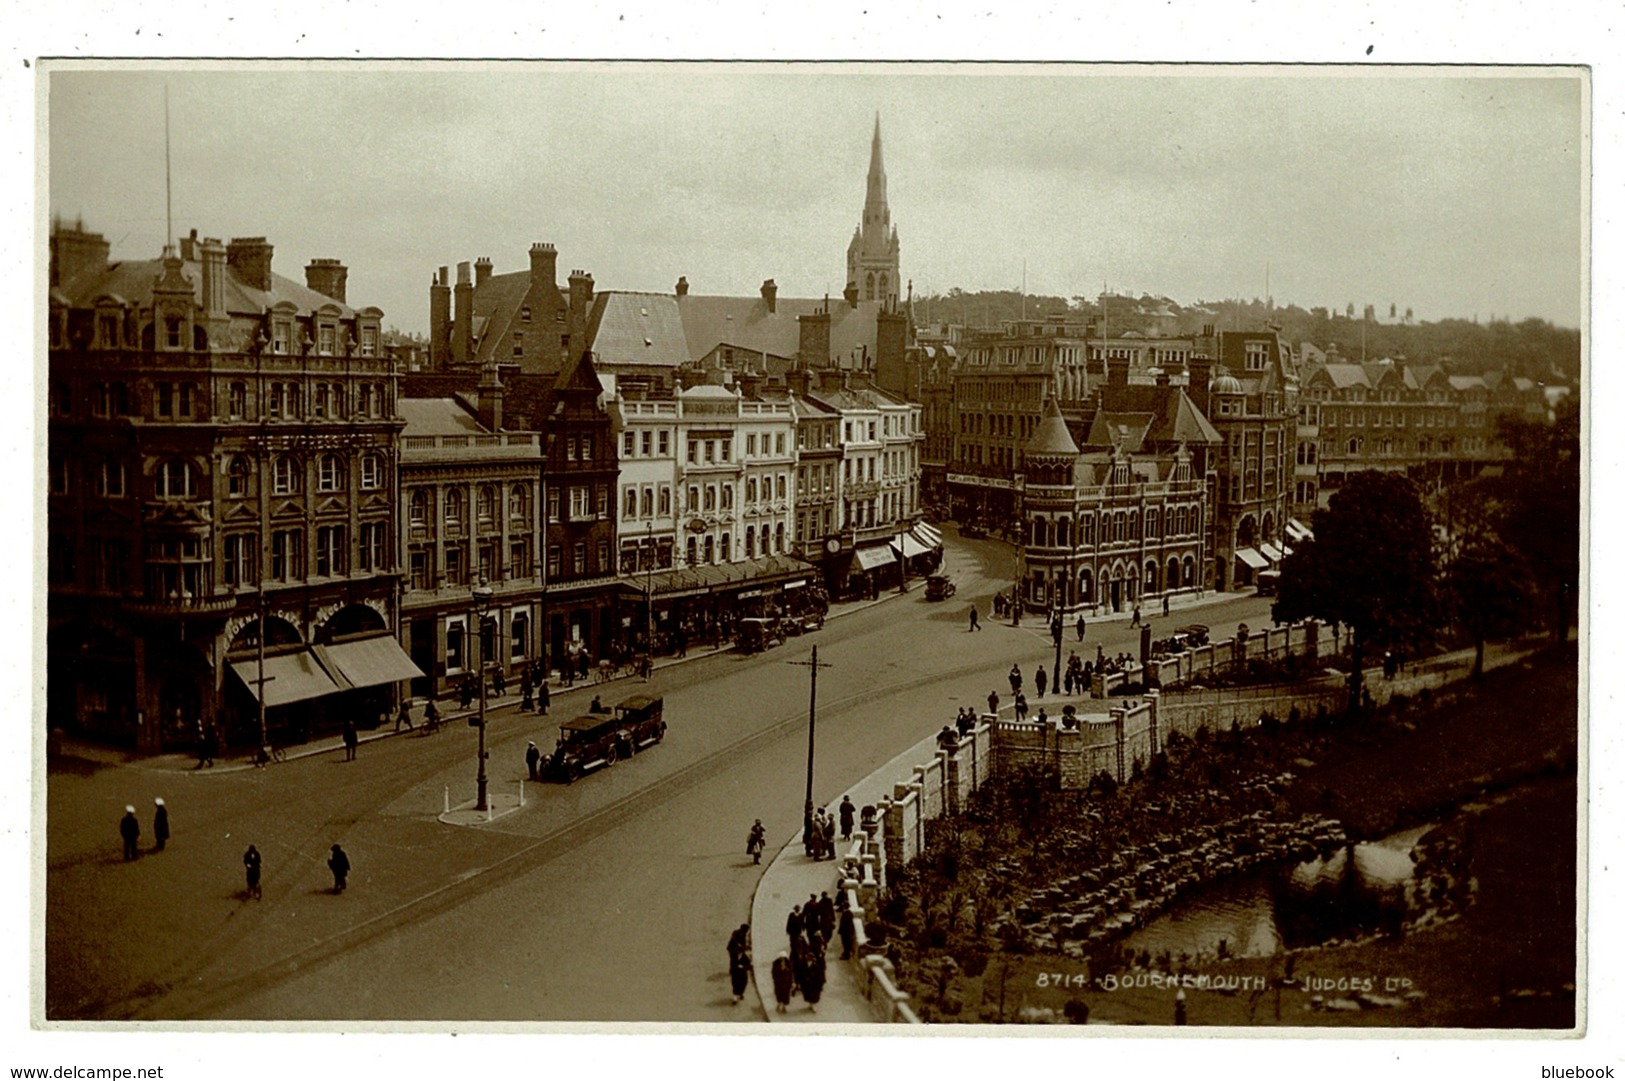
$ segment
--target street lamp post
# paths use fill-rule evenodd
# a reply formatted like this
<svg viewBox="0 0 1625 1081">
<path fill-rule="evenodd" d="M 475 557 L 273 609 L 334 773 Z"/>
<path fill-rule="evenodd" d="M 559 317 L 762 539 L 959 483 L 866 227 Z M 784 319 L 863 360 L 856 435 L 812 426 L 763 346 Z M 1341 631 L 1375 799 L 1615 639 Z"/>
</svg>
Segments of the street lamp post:
<svg viewBox="0 0 1625 1081">
<path fill-rule="evenodd" d="M 821 664 L 817 657 L 817 646 L 814 645 L 810 661 L 797 661 L 787 662 L 795 665 L 810 668 L 811 682 L 809 710 L 808 743 L 803 831 L 803 844 L 809 844 L 811 840 L 814 808 L 813 797 L 815 719 L 816 713 L 816 685 L 817 673 L 820 668 L 833 667 L 828 664 Z"/>
<path fill-rule="evenodd" d="M 488 808 L 487 791 L 488 783 L 486 766 L 487 754 L 485 745 L 487 700 L 485 682 L 486 659 L 483 638 L 486 613 L 493 596 L 493 590 L 482 580 L 472 591 L 476 618 L 476 632 L 473 645 L 477 656 L 476 672 L 479 683 L 478 722 L 478 757 L 476 810 L 485 812 Z"/>
</svg>

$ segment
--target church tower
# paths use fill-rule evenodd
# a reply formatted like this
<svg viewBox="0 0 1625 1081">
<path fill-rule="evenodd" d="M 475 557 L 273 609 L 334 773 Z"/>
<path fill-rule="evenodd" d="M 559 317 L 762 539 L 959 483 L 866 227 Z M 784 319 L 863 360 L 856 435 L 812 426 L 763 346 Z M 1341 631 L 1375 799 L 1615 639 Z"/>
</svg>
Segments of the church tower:
<svg viewBox="0 0 1625 1081">
<path fill-rule="evenodd" d="M 863 300 L 877 300 L 894 307 L 898 299 L 900 285 L 898 236 L 891 222 L 886 196 L 886 179 L 883 162 L 879 117 L 877 111 L 873 136 L 865 202 L 861 224 L 855 231 L 847 253 L 847 287 Z"/>
</svg>

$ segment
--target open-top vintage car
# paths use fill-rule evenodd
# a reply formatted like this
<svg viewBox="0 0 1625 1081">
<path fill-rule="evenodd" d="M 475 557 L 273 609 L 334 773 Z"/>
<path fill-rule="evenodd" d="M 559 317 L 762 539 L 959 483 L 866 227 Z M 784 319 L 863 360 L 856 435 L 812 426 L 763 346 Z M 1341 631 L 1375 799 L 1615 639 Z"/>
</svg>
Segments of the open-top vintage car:
<svg viewBox="0 0 1625 1081">
<path fill-rule="evenodd" d="M 934 574 L 927 577 L 926 582 L 925 596 L 926 600 L 931 601 L 947 599 L 955 594 L 956 586 L 952 579 L 945 575 Z"/>
<path fill-rule="evenodd" d="M 745 618 L 738 621 L 736 635 L 737 647 L 744 652 L 758 652 L 776 644 L 782 644 L 786 639 L 786 632 L 777 619 L 765 618 Z"/>
<path fill-rule="evenodd" d="M 663 699 L 640 695 L 625 700 L 609 715 L 598 713 L 587 714 L 561 725 L 556 750 L 543 758 L 542 771 L 544 777 L 569 783 L 592 770 L 612 765 L 621 758 L 633 756 L 639 749 L 660 742 L 664 737 Z"/>
</svg>

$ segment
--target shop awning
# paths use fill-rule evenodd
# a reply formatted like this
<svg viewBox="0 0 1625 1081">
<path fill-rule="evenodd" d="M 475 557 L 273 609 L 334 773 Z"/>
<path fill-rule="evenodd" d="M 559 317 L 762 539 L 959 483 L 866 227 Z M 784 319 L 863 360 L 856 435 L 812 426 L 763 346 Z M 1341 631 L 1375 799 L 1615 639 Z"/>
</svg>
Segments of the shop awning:
<svg viewBox="0 0 1625 1081">
<path fill-rule="evenodd" d="M 340 681 L 347 682 L 350 688 L 372 687 L 422 677 L 423 673 L 390 635 L 313 647 L 324 668 Z"/>
<path fill-rule="evenodd" d="M 941 532 L 931 525 L 922 521 L 914 525 L 913 532 L 927 548 L 933 549 L 942 548 L 943 540 Z"/>
<path fill-rule="evenodd" d="M 1286 532 L 1289 538 L 1294 541 L 1301 541 L 1313 538 L 1312 531 L 1296 518 L 1288 520 L 1286 527 Z"/>
<path fill-rule="evenodd" d="M 1282 559 L 1283 555 L 1280 549 L 1274 544 L 1270 542 L 1263 542 L 1259 547 L 1264 556 L 1272 562 L 1278 562 Z"/>
<path fill-rule="evenodd" d="M 895 556 L 890 546 L 888 544 L 855 549 L 853 560 L 856 569 L 862 572 L 867 572 L 896 561 Z"/>
<path fill-rule="evenodd" d="M 310 651 L 300 652 L 265 658 L 263 701 L 268 708 L 328 695 L 341 690 Z M 229 662 L 229 667 L 252 693 L 256 690 L 260 663 L 252 660 Z"/>
<path fill-rule="evenodd" d="M 1250 567 L 1256 570 L 1266 569 L 1269 565 L 1269 561 L 1254 548 L 1244 547 L 1236 550 L 1234 554 L 1236 558 L 1240 559 Z"/>
<path fill-rule="evenodd" d="M 904 560 L 929 553 L 930 548 L 924 544 L 911 532 L 906 532 L 900 534 L 890 542 L 894 550 L 899 552 Z"/>
</svg>

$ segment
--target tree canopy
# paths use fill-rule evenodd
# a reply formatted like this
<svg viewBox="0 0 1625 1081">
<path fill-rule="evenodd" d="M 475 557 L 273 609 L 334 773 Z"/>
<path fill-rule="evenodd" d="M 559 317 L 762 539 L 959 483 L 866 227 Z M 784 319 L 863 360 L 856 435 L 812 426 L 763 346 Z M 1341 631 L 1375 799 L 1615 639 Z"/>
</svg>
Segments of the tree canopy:
<svg viewBox="0 0 1625 1081">
<path fill-rule="evenodd" d="M 1363 654 L 1370 649 L 1412 650 L 1430 641 L 1437 618 L 1431 529 L 1416 487 L 1403 475 L 1368 471 L 1352 475 L 1313 516 L 1314 539 L 1304 541 L 1283 561 L 1274 617 L 1281 621 L 1316 618 L 1348 626 L 1353 633 L 1353 666 L 1351 689 L 1358 693 Z"/>
</svg>

